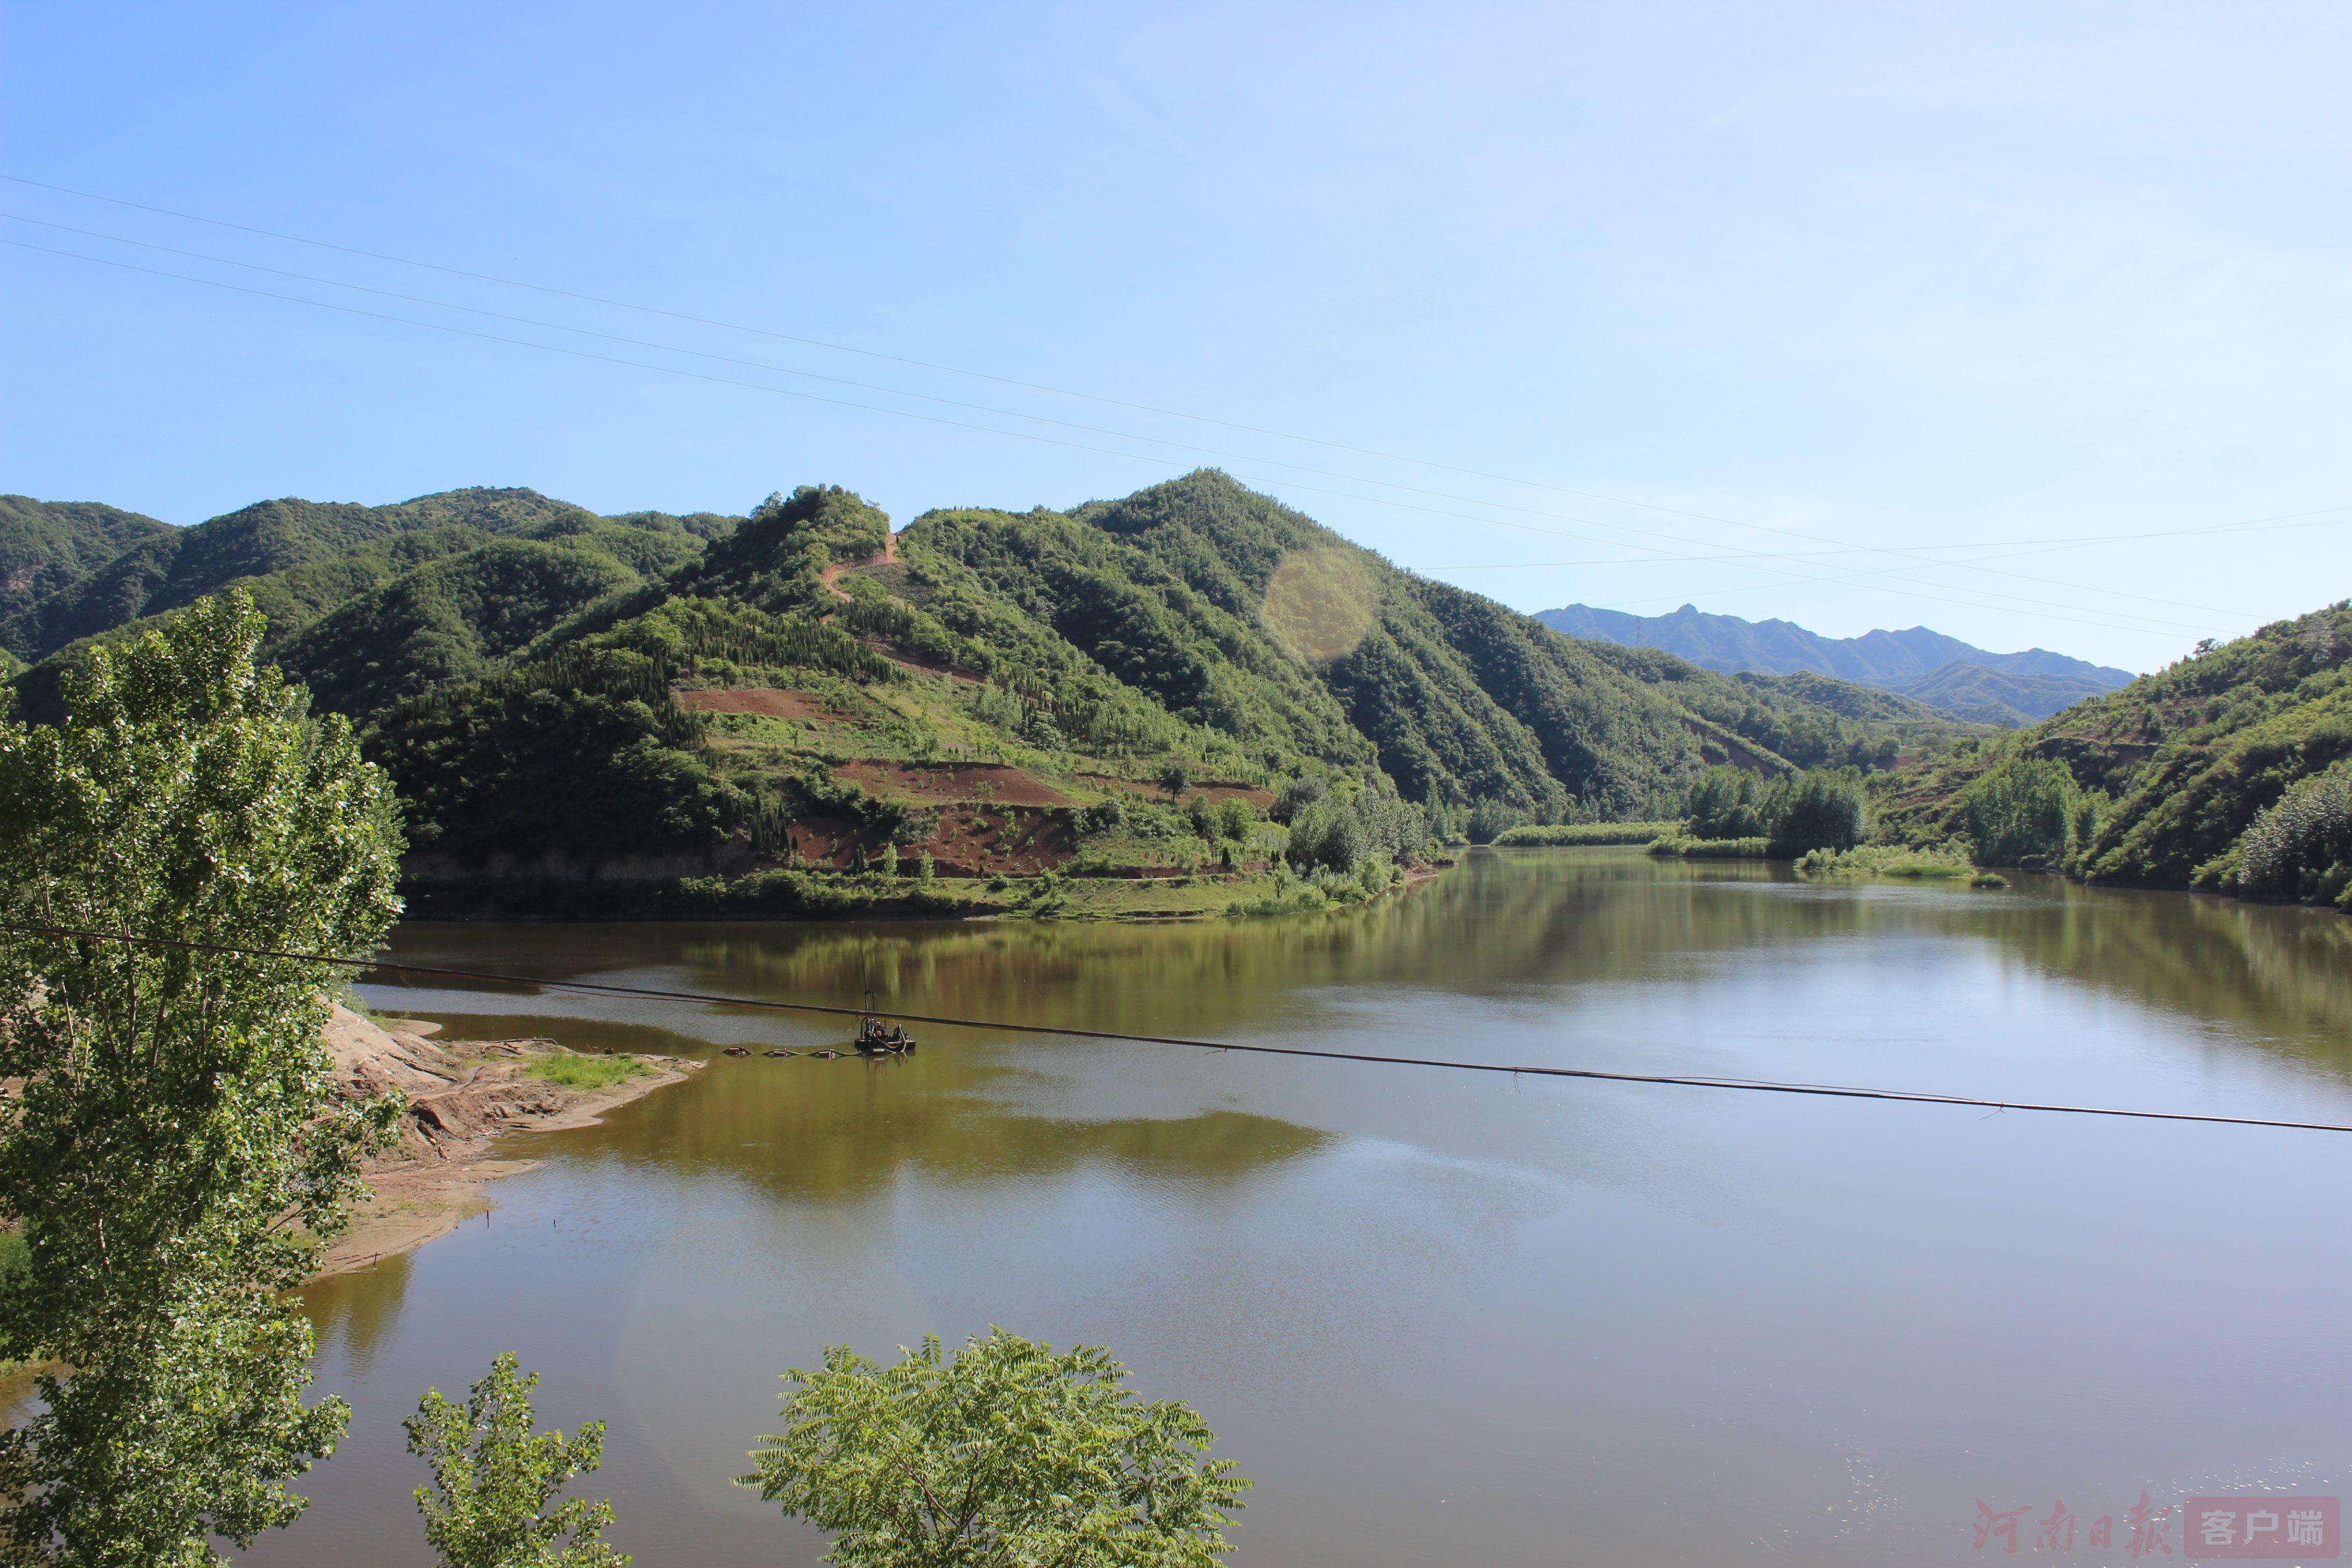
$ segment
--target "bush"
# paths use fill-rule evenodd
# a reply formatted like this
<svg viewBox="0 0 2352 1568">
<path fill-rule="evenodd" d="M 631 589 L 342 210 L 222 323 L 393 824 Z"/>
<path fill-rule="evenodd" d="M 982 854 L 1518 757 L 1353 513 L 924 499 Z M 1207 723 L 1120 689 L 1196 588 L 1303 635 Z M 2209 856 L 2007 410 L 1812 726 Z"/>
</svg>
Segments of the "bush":
<svg viewBox="0 0 2352 1568">
<path fill-rule="evenodd" d="M 1319 775 L 1303 774 L 1286 783 L 1278 793 L 1269 813 L 1272 820 L 1289 825 L 1302 807 L 1322 804 L 1329 798 L 1328 785 Z"/>
<path fill-rule="evenodd" d="M 1430 828 L 1422 807 L 1386 797 L 1366 788 L 1347 798 L 1300 805 L 1293 818 L 1286 858 L 1292 868 L 1303 873 L 1321 868 L 1343 877 L 1353 876 L 1366 859 L 1378 857 L 1394 865 L 1418 861 L 1428 844 Z"/>
<path fill-rule="evenodd" d="M 1495 842 L 1502 834 L 1526 822 L 1527 813 L 1503 802 L 1481 798 L 1473 805 L 1466 826 L 1466 837 L 1472 844 L 1489 844 Z"/>
<path fill-rule="evenodd" d="M 2237 881 L 2240 891 L 2250 896 L 2293 899 L 2303 901 L 2352 905 L 2352 762 L 2340 763 L 2291 785 L 2274 805 L 2257 815 L 2241 839 Z"/>
</svg>

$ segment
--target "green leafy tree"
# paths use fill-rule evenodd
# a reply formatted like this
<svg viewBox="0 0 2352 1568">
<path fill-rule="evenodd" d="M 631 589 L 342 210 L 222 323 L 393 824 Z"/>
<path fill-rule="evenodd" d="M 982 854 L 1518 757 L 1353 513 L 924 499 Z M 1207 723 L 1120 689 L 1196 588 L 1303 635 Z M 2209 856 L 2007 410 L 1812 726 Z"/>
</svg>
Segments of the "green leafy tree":
<svg viewBox="0 0 2352 1568">
<path fill-rule="evenodd" d="M 2253 896 L 2282 897 L 2352 908 L 2352 763 L 2342 763 L 2290 786 L 2274 805 L 2258 814 L 2241 840 L 2238 888 Z"/>
<path fill-rule="evenodd" d="M 1860 776 L 1849 769 L 1808 770 L 1791 779 L 1777 780 L 1765 803 L 1771 852 L 1775 857 L 1794 858 L 1817 848 L 1846 850 L 1862 842 L 1866 831 L 1866 806 Z"/>
<path fill-rule="evenodd" d="M 514 1353 L 503 1352 L 461 1405 L 429 1389 L 415 1414 L 404 1420 L 409 1449 L 431 1466 L 435 1483 L 414 1493 L 426 1521 L 425 1535 L 442 1568 L 625 1568 L 633 1560 L 600 1539 L 614 1518 L 610 1500 L 572 1500 L 546 1511 L 556 1492 L 575 1478 L 598 1469 L 604 1427 L 601 1422 L 583 1423 L 570 1438 L 559 1430 L 536 1433 L 530 1394 L 540 1378 L 520 1372 Z"/>
<path fill-rule="evenodd" d="M 887 1369 L 841 1346 L 829 1350 L 823 1371 L 788 1373 L 784 1433 L 762 1437 L 742 1485 L 835 1535 L 829 1560 L 850 1568 L 1206 1568 L 1229 1549 L 1223 1532 L 1249 1482 L 1233 1473 L 1233 1461 L 1206 1458 L 1213 1436 L 1192 1408 L 1178 1401 L 1139 1403 L 1124 1386 L 1128 1370 L 1098 1348 L 1078 1346 L 1065 1353 L 994 1328 L 946 1359 L 935 1336 Z"/>
<path fill-rule="evenodd" d="M 37 1382 L 41 1413 L 0 1437 L 0 1534 L 10 1560 L 85 1566 L 218 1563 L 211 1537 L 246 1545 L 305 1506 L 285 1483 L 332 1449 L 349 1417 L 340 1400 L 304 1405 L 312 1333 L 287 1292 L 306 1276 L 314 1249 L 346 1224 L 362 1149 L 386 1131 L 396 1106 L 352 1107 L 337 1099 L 320 1032 L 336 968 L 315 959 L 235 956 L 17 931 L 0 940 L 0 1073 L 23 1088 L 0 1104 L 0 1212 L 22 1228 L 26 1267 L 0 1284 L 0 1356 L 49 1364 Z M 311 721 L 300 692 L 254 662 L 262 620 L 241 594 L 202 602 L 118 647 L 99 650 L 66 682 L 66 720 L 58 729 L 0 723 L 0 921 L 338 957 L 372 952 L 394 918 L 398 837 L 390 786 L 360 755 L 342 720 Z"/>
<path fill-rule="evenodd" d="M 1765 784 L 1754 771 L 1719 764 L 1709 768 L 1692 784 L 1685 796 L 1685 809 L 1689 835 L 1701 839 L 1730 839 L 1766 836 L 1767 830 L 1763 804 L 1768 792 Z"/>
<path fill-rule="evenodd" d="M 1158 780 L 1171 800 L 1179 799 L 1192 787 L 1194 778 L 1194 771 L 1191 763 L 1181 758 L 1164 763 L 1158 771 Z"/>
<path fill-rule="evenodd" d="M 1984 773 L 1961 796 L 1961 818 L 1981 864 L 2015 865 L 2035 858 L 2056 863 L 2069 852 L 2082 793 L 2064 764 L 2054 760 L 2017 756 Z"/>
</svg>

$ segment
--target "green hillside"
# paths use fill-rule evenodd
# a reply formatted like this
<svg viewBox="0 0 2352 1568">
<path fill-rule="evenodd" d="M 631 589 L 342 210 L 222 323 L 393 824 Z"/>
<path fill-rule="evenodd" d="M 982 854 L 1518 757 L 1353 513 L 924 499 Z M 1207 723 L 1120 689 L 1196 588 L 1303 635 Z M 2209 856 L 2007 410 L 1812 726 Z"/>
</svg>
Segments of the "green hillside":
<svg viewBox="0 0 2352 1568">
<path fill-rule="evenodd" d="M 472 489 L 377 507 L 287 499 L 262 502 L 187 529 L 142 532 L 128 547 L 16 613 L 0 631 L 0 638 L 27 659 L 39 660 L 74 642 L 182 605 L 234 583 L 247 582 L 279 639 L 290 634 L 293 619 L 305 621 L 417 563 L 499 538 L 552 539 L 596 534 L 611 544 L 632 534 L 678 539 L 687 548 L 640 550 L 631 563 L 642 572 L 673 568 L 730 520 L 670 518 L 652 513 L 611 521 L 526 489 Z"/>
<path fill-rule="evenodd" d="M 651 511 L 606 519 L 527 490 L 469 489 L 376 508 L 285 500 L 262 503 L 163 538 L 147 537 L 60 592 L 37 602 L 18 619 L 43 629 L 26 640 L 51 652 L 19 689 L 26 712 L 39 719 L 54 711 L 56 670 L 91 639 L 120 636 L 194 597 L 236 583 L 251 595 L 269 623 L 263 653 L 308 682 L 325 704 L 357 716 L 437 681 L 483 675 L 498 658 L 547 630 L 597 595 L 668 574 L 740 521 L 712 513 L 681 517 Z M 64 626 L 92 628 L 60 643 Z"/>
<path fill-rule="evenodd" d="M 1774 683 L 1734 680 L 1654 653 L 1580 645 L 1489 601 L 1408 575 L 1223 475 L 1204 473 L 1069 513 L 937 510 L 893 538 L 885 517 L 848 491 L 810 489 L 772 501 L 667 581 L 604 603 L 489 679 L 437 689 L 375 717 L 371 742 L 410 800 L 420 868 L 440 881 L 577 876 L 592 866 L 755 881 L 761 872 L 929 860 L 941 875 L 1167 874 L 1264 866 L 1300 823 L 1276 793 L 1304 777 L 1309 805 L 1370 843 L 1399 836 L 1398 814 L 1458 831 L 1475 806 L 1491 822 L 1636 816 L 1675 804 L 1700 768 L 1727 759 L 1780 773 L 1794 763 L 1891 757 L 1924 709 L 1822 681 L 1820 689 L 1872 710 L 1853 719 Z"/>
<path fill-rule="evenodd" d="M 176 531 L 157 520 L 96 503 L 46 502 L 17 495 L 0 495 L 0 650 L 26 658 L 42 652 L 25 617 L 34 605 L 71 589 L 127 550 L 150 540 L 172 535 Z"/>
<path fill-rule="evenodd" d="M 2352 747 L 2352 606 L 2340 603 L 2197 654 L 2000 741 L 1972 745 L 1877 781 L 1883 825 L 1915 841 L 1959 834 L 1996 846 L 1990 858 L 2060 864 L 2097 883 L 2214 889 L 2334 901 L 2343 893 L 2344 876 L 2328 868 L 2352 860 L 2347 827 L 2329 815 Z"/>
<path fill-rule="evenodd" d="M 1823 677 L 1721 676 L 1657 651 L 1575 641 L 1480 596 L 1410 575 L 1216 472 L 1067 511 L 935 510 L 894 536 L 884 515 L 847 490 L 809 487 L 744 519 L 596 516 L 527 491 L 462 491 L 379 509 L 273 501 L 127 551 L 32 610 L 49 658 L 16 683 L 26 710 L 40 717 L 82 642 L 54 646 L 59 627 L 120 637 L 158 608 L 237 582 L 272 618 L 267 651 L 327 707 L 352 715 L 408 803 L 413 892 L 425 908 L 568 909 L 576 912 L 813 912 L 889 896 L 910 908 L 979 908 L 1009 899 L 1186 904 L 1307 896 L 1301 876 L 1329 896 L 1426 857 L 1433 837 L 1507 825 L 1671 816 L 1697 772 L 1726 761 L 1775 773 L 1817 763 L 1881 765 L 1955 733 L 1948 715 Z"/>
</svg>

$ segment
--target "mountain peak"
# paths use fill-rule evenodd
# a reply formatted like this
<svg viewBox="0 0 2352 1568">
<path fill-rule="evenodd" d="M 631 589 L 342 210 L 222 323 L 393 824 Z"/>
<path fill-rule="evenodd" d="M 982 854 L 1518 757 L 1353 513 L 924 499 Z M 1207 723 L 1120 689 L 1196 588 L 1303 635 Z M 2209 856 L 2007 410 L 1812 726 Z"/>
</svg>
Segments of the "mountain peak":
<svg viewBox="0 0 2352 1568">
<path fill-rule="evenodd" d="M 1752 622 L 1735 616 L 1702 612 L 1687 603 L 1671 615 L 1648 617 L 1579 605 L 1541 612 L 1535 618 L 1569 636 L 1668 651 L 1700 666 L 1726 673 L 1821 674 L 1909 695 L 1969 720 L 2016 725 L 2043 718 L 2082 699 L 2113 689 L 2132 679 L 2129 673 L 2038 648 L 2006 654 L 1990 652 L 1920 625 L 1895 632 L 1877 628 L 1854 638 L 1828 638 L 1780 618 Z"/>
</svg>

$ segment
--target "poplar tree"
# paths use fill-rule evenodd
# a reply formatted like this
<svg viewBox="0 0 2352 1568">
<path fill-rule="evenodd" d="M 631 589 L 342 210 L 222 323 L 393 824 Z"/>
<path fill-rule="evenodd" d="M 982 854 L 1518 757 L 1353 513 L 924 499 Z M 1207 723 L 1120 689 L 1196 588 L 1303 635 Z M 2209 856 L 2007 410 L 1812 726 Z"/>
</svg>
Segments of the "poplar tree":
<svg viewBox="0 0 2352 1568">
<path fill-rule="evenodd" d="M 430 1388 L 405 1424 L 411 1452 L 427 1460 L 434 1482 L 414 1493 L 426 1521 L 426 1539 L 442 1568 L 627 1568 L 633 1560 L 600 1538 L 614 1516 L 610 1500 L 576 1499 L 547 1507 L 568 1482 L 600 1468 L 604 1423 L 585 1422 L 569 1437 L 560 1430 L 536 1431 L 530 1394 L 539 1383 L 538 1373 L 523 1373 L 513 1352 L 502 1352 L 461 1405 Z"/>
<path fill-rule="evenodd" d="M 348 958 L 373 952 L 395 917 L 399 837 L 391 790 L 341 719 L 312 720 L 302 692 L 255 661 L 263 619 L 240 592 L 202 602 L 121 645 L 96 650 L 64 683 L 66 717 L 58 728 L 0 722 L 0 923 L 94 933 L 88 936 L 0 931 L 0 1076 L 22 1084 L 0 1107 L 0 1215 L 21 1231 L 30 1266 L 0 1287 L 0 1356 L 39 1363 L 39 1414 L 0 1437 L 0 1547 L 10 1561 L 103 1568 L 218 1563 L 215 1538 L 243 1547 L 305 1506 L 286 1483 L 332 1449 L 349 1417 L 340 1400 L 306 1404 L 312 1332 L 289 1293 L 347 1220 L 362 1148 L 387 1130 L 396 1106 L 341 1103 L 320 1035 L 337 967 L 308 957 L 233 956 L 114 939 L 145 938 Z"/>
<path fill-rule="evenodd" d="M 828 1351 L 822 1371 L 788 1373 L 782 1432 L 760 1438 L 752 1472 L 737 1482 L 834 1535 L 828 1562 L 851 1568 L 1207 1568 L 1229 1549 L 1223 1531 L 1251 1482 L 1233 1473 L 1233 1461 L 1207 1458 L 1213 1436 L 1197 1413 L 1180 1401 L 1140 1402 L 1124 1386 L 1128 1370 L 1097 1347 L 1076 1346 L 1066 1352 L 994 1328 L 947 1357 L 935 1336 L 887 1369 L 842 1345 Z"/>
</svg>

